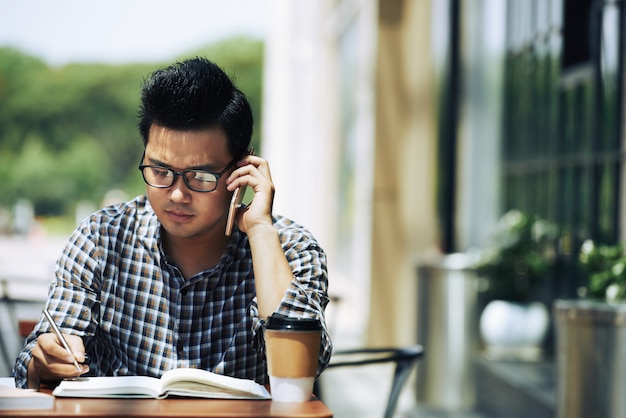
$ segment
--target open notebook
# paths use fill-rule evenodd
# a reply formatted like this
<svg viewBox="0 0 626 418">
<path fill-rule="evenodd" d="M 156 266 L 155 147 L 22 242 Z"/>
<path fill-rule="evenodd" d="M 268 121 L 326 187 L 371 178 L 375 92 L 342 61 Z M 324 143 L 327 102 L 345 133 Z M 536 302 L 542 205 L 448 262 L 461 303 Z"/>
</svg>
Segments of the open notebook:
<svg viewBox="0 0 626 418">
<path fill-rule="evenodd" d="M 199 369 L 189 368 L 172 369 L 164 373 L 161 378 L 142 376 L 86 377 L 64 380 L 53 390 L 53 395 L 61 397 L 125 398 L 152 398 L 159 399 L 173 396 L 231 399 L 271 399 L 271 396 L 265 387 L 251 380 L 226 376 Z"/>
</svg>

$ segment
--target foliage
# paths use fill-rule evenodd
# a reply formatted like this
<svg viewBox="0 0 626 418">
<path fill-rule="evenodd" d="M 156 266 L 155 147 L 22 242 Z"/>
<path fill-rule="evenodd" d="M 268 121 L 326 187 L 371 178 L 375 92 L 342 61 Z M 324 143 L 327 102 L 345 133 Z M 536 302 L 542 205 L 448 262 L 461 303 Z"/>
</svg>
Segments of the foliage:
<svg viewBox="0 0 626 418">
<path fill-rule="evenodd" d="M 82 199 L 96 200 L 106 190 L 102 190 L 102 186 L 107 180 L 106 175 L 108 169 L 100 159 L 98 154 L 94 153 L 90 142 L 77 140 L 68 149 L 54 155 L 46 153 L 40 141 L 28 141 L 23 150 L 14 162 L 13 182 L 9 191 L 16 199 L 26 196 L 36 196 L 38 199 L 32 199 L 36 213 L 45 213 L 49 215 L 61 215 L 72 208 L 71 203 L 66 199 L 69 195 L 77 200 Z"/>
<path fill-rule="evenodd" d="M 591 240 L 586 240 L 582 246 L 579 255 L 579 262 L 583 271 L 587 276 L 587 286 L 581 289 L 581 295 L 587 297 L 595 299 L 600 299 L 608 301 L 622 301 L 626 300 L 626 256 L 623 245 L 619 243 L 615 245 L 597 245 Z"/>
<path fill-rule="evenodd" d="M 528 301 L 534 296 L 539 288 L 550 276 L 554 267 L 556 258 L 555 243 L 558 236 L 558 230 L 555 225 L 535 215 L 523 213 L 517 210 L 511 210 L 502 216 L 498 223 L 491 246 L 484 250 L 474 268 L 480 276 L 487 279 L 486 297 L 491 300 L 496 299 L 512 301 Z"/>
<path fill-rule="evenodd" d="M 140 83 L 154 69 L 170 63 L 112 65 L 75 63 L 53 68 L 42 61 L 12 48 L 0 48 L 0 159 L 0 206 L 11 207 L 19 198 L 27 198 L 34 204 L 36 215 L 47 216 L 70 212 L 79 200 L 88 199 L 98 203 L 109 189 L 119 188 L 131 193 L 144 188 L 137 167 L 143 146 L 136 127 Z M 253 107 L 254 117 L 257 124 L 252 143 L 259 147 L 263 46 L 261 41 L 234 37 L 178 58 L 200 55 L 215 61 L 236 79 L 237 84 L 247 95 Z"/>
</svg>

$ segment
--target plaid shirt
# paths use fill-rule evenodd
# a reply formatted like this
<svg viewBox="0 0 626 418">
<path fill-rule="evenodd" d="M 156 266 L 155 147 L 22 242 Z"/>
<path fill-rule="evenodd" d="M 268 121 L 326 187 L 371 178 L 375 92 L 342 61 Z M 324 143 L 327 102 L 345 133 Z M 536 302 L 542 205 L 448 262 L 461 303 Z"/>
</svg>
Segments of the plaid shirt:
<svg viewBox="0 0 626 418">
<path fill-rule="evenodd" d="M 262 332 L 263 321 L 258 316 L 251 252 L 246 235 L 236 229 L 218 265 L 186 280 L 176 266 L 168 262 L 161 245 L 160 224 L 145 196 L 140 196 L 129 202 L 103 209 L 83 221 L 73 234 L 58 261 L 46 305 L 64 333 L 82 336 L 90 359 L 91 375 L 143 375 L 159 377 L 167 370 L 182 367 L 193 367 L 264 383 L 268 382 Z M 275 222 L 285 254 L 295 276 L 277 311 L 282 314 L 297 317 L 316 317 L 324 322 L 324 310 L 328 302 L 326 260 L 324 252 L 308 231 L 284 217 L 276 216 Z M 27 383 L 27 368 L 37 336 L 51 330 L 43 316 L 27 340 L 23 351 L 19 354 L 13 372 L 17 386 L 25 387 Z M 320 354 L 320 373 L 325 367 L 331 355 L 331 343 L 327 332 L 323 332 Z"/>
</svg>

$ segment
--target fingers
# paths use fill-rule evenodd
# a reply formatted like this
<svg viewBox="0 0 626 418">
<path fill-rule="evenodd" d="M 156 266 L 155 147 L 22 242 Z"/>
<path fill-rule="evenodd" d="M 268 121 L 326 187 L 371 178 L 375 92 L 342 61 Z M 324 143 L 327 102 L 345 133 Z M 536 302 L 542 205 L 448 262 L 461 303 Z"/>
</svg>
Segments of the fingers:
<svg viewBox="0 0 626 418">
<path fill-rule="evenodd" d="M 247 186 L 251 187 L 254 192 L 253 204 L 256 206 L 262 206 L 271 209 L 272 204 L 275 191 L 271 177 L 267 161 L 255 156 L 249 156 L 240 162 L 241 165 L 232 173 L 227 182 L 229 190 L 233 190 L 238 187 Z"/>
<path fill-rule="evenodd" d="M 84 345 L 82 339 L 78 336 L 65 334 L 63 335 L 72 353 L 69 353 L 54 334 L 49 333 L 47 334 L 42 334 L 38 339 L 38 344 L 49 357 L 62 362 L 73 362 L 75 357 L 78 362 L 84 361 Z"/>
<path fill-rule="evenodd" d="M 81 337 L 74 335 L 64 335 L 65 338 L 75 358 L 79 363 L 83 363 L 85 360 L 85 350 L 83 341 Z M 70 360 L 73 361 L 73 359 Z"/>
<path fill-rule="evenodd" d="M 273 188 L 272 180 L 268 162 L 262 158 L 252 155 L 248 155 L 237 162 L 237 169 L 232 172 L 227 181 L 228 189 L 232 190 L 243 185 L 248 185 L 256 189 L 255 187 L 262 183 L 268 184 Z"/>
<path fill-rule="evenodd" d="M 271 175 L 268 162 L 264 159 L 257 156 L 249 155 L 247 158 L 248 164 L 246 165 L 251 165 L 257 168 L 262 175 L 269 181 L 271 182 Z"/>
<path fill-rule="evenodd" d="M 74 357 L 80 363 L 85 360 L 84 345 L 80 337 L 73 335 L 64 335 L 73 354 L 68 352 L 60 343 L 55 335 L 51 333 L 47 333 L 39 336 L 37 340 L 37 344 L 32 352 L 34 365 L 36 371 L 40 379 L 60 379 L 68 377 L 75 377 L 85 373 L 90 369 L 87 365 L 80 365 L 81 369 L 79 372 L 74 364 Z"/>
<path fill-rule="evenodd" d="M 268 162 L 264 159 L 257 156 L 249 155 L 237 162 L 237 169 L 233 171 L 227 180 L 227 188 L 232 191 L 239 187 L 248 186 L 254 190 L 254 196 L 250 204 L 241 210 L 237 211 L 236 220 L 239 229 L 245 233 L 251 231 L 255 226 L 272 224 L 272 209 L 275 191 L 271 176 Z"/>
</svg>

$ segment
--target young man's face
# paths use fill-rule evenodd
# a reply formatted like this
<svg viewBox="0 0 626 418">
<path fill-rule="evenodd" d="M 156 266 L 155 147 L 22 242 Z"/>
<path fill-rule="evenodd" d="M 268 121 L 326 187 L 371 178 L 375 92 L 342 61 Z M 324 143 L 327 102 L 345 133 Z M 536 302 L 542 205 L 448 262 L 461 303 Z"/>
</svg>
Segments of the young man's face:
<svg viewBox="0 0 626 418">
<path fill-rule="evenodd" d="M 224 234 L 228 205 L 232 193 L 227 190 L 225 180 L 233 170 L 228 168 L 218 180 L 216 190 L 209 192 L 197 192 L 189 189 L 181 176 L 176 176 L 173 185 L 168 188 L 156 188 L 146 184 L 148 198 L 166 233 L 173 238 L 193 238 L 218 233 Z M 159 166 L 178 171 L 198 169 L 219 173 L 227 167 L 233 158 L 228 149 L 226 135 L 219 129 L 214 128 L 195 131 L 177 131 L 155 125 L 150 128 L 149 138 L 142 164 Z"/>
</svg>

